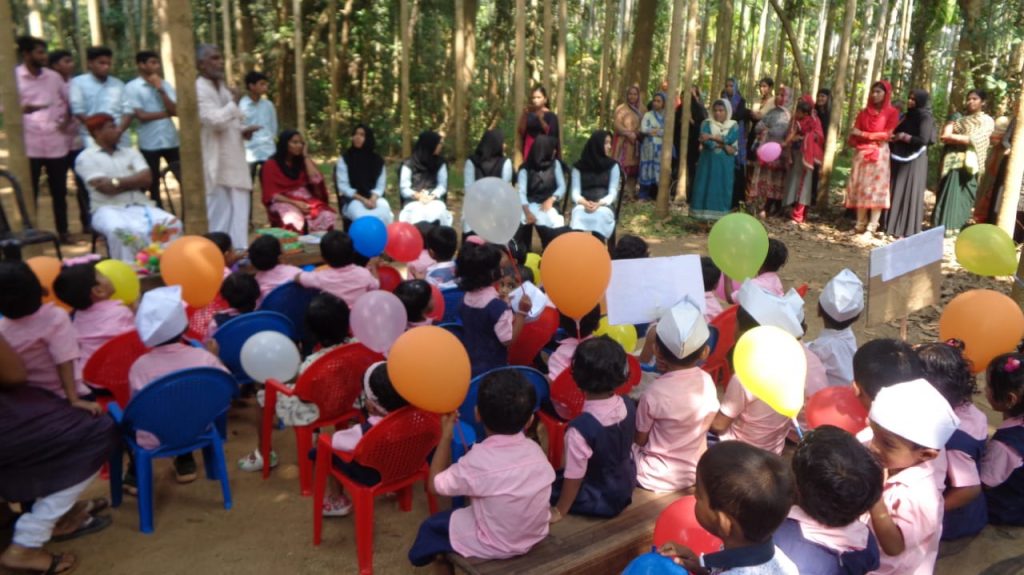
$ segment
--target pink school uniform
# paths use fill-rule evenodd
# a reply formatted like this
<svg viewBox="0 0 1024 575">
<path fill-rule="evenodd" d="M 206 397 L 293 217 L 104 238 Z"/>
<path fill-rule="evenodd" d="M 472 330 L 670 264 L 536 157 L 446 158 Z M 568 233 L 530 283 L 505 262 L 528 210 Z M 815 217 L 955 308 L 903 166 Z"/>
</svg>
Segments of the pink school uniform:
<svg viewBox="0 0 1024 575">
<path fill-rule="evenodd" d="M 80 356 L 76 366 L 76 378 L 80 378 L 83 369 L 93 354 L 109 340 L 119 335 L 135 330 L 134 315 L 131 309 L 118 300 L 104 300 L 93 303 L 89 308 L 76 311 L 72 323 L 77 336 L 80 352 Z"/>
<path fill-rule="evenodd" d="M 564 440 L 566 457 L 565 462 L 564 475 L 565 479 L 580 479 L 585 477 L 589 459 L 594 454 L 586 440 L 575 427 L 568 427 Z M 603 428 L 617 424 L 627 416 L 627 410 L 624 400 L 616 394 L 609 398 L 597 400 L 585 400 L 582 412 L 591 414 Z"/>
<path fill-rule="evenodd" d="M 57 365 L 80 358 L 79 344 L 70 318 L 66 312 L 52 304 L 44 304 L 35 313 L 18 319 L 0 318 L 0 333 L 21 358 L 25 366 L 27 384 L 49 391 L 62 398 L 66 397 L 58 372 Z M 80 381 L 76 381 L 76 390 L 79 395 L 86 395 L 91 391 Z"/>
<path fill-rule="evenodd" d="M 782 296 L 786 293 L 780 277 L 776 272 L 765 272 L 749 280 L 773 295 Z M 739 289 L 736 289 L 731 295 L 732 301 L 738 301 L 738 297 Z"/>
<path fill-rule="evenodd" d="M 429 268 L 437 263 L 430 255 L 428 249 L 423 249 L 417 258 L 407 264 L 407 270 L 411 278 L 420 279 L 424 279 Z"/>
<path fill-rule="evenodd" d="M 271 290 L 279 286 L 295 279 L 302 271 L 299 267 L 286 264 L 279 264 L 272 269 L 264 271 L 257 271 L 254 275 L 260 288 L 260 297 L 257 304 L 257 307 Z"/>
<path fill-rule="evenodd" d="M 969 455 L 962 451 L 954 449 L 946 450 L 948 461 L 948 471 L 947 476 L 949 487 L 966 487 L 982 484 L 978 466 L 980 462 L 973 460 Z M 967 403 L 956 408 L 954 412 L 960 421 L 959 429 L 976 440 L 985 441 L 988 436 L 988 421 L 984 413 L 971 403 Z"/>
<path fill-rule="evenodd" d="M 351 310 L 357 298 L 368 291 L 379 289 L 381 283 L 365 268 L 352 264 L 337 268 L 329 268 L 314 272 L 304 272 L 299 275 L 298 282 L 305 287 L 317 289 L 331 294 L 343 300 Z"/>
<path fill-rule="evenodd" d="M 902 533 L 905 545 L 905 551 L 896 557 L 881 553 L 881 566 L 874 573 L 878 575 L 931 575 L 934 571 L 939 546 L 944 510 L 942 491 L 947 471 L 946 451 L 942 450 L 938 458 L 903 470 L 887 479 L 883 489 L 883 499 L 891 517 Z"/>
<path fill-rule="evenodd" d="M 703 315 L 705 319 L 705 321 L 709 323 L 723 311 L 722 304 L 714 292 L 705 292 L 705 310 Z"/>
<path fill-rule="evenodd" d="M 984 485 L 991 487 L 996 487 L 1006 482 L 1017 469 L 1024 465 L 1024 454 L 1018 452 L 996 437 L 988 442 L 981 464 L 980 478 Z M 998 427 L 996 431 L 1024 427 L 1024 416 L 1018 416 L 1004 420 Z"/>
<path fill-rule="evenodd" d="M 758 399 L 745 388 L 737 375 L 733 375 L 725 391 L 721 404 L 721 414 L 734 419 L 727 431 L 720 436 L 724 440 L 738 440 L 780 455 L 785 445 L 785 439 L 791 426 L 791 420 L 785 416 L 778 413 L 766 403 Z"/>
<path fill-rule="evenodd" d="M 490 435 L 455 463 L 434 478 L 435 491 L 444 496 L 469 496 L 472 504 L 451 512 L 449 535 L 452 548 L 462 556 L 495 559 L 517 556 L 525 553 L 547 536 L 549 530 L 551 485 L 556 476 L 540 446 L 520 433 L 512 435 Z"/>
</svg>

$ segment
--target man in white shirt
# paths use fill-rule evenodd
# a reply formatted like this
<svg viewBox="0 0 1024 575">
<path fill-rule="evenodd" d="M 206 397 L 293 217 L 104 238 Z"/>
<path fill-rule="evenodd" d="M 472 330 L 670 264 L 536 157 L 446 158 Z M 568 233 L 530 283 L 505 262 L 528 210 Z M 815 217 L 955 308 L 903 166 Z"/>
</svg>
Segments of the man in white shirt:
<svg viewBox="0 0 1024 575">
<path fill-rule="evenodd" d="M 91 147 L 94 143 L 83 123 L 86 117 L 97 114 L 107 114 L 115 118 L 119 132 L 119 145 L 125 147 L 131 146 L 127 130 L 131 117 L 125 113 L 124 100 L 124 83 L 116 77 L 109 76 L 112 65 L 112 50 L 103 46 L 92 46 L 87 49 L 87 72 L 72 79 L 70 85 L 70 101 L 71 111 L 81 124 L 80 131 L 85 147 Z"/>
<path fill-rule="evenodd" d="M 161 77 L 161 62 L 158 54 L 152 51 L 139 51 L 136 56 L 136 60 L 139 76 L 128 83 L 125 88 L 125 111 L 140 122 L 137 129 L 138 146 L 149 167 L 151 178 L 149 189 L 150 196 L 157 206 L 162 208 L 159 179 L 161 158 L 165 161 L 173 173 L 177 181 L 181 183 L 179 144 L 178 133 L 171 119 L 176 113 L 176 93 L 172 85 Z"/>
</svg>

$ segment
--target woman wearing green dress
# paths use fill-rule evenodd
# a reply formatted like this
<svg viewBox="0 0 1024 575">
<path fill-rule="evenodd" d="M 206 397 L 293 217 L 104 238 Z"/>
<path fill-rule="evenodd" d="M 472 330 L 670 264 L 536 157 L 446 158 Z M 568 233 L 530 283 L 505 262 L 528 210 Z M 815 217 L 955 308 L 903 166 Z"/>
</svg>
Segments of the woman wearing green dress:
<svg viewBox="0 0 1024 575">
<path fill-rule="evenodd" d="M 975 89 L 968 92 L 965 115 L 946 124 L 939 139 L 946 145 L 941 174 L 941 189 L 933 217 L 933 226 L 945 226 L 947 236 L 956 235 L 970 218 L 975 202 L 980 170 L 986 163 L 990 136 L 994 129 L 994 120 L 983 111 L 987 96 L 985 90 Z"/>
<path fill-rule="evenodd" d="M 731 119 L 732 113 L 730 101 L 723 99 L 719 99 L 713 103 L 712 116 L 703 122 L 700 135 L 701 151 L 697 166 L 690 207 L 690 215 L 698 219 L 715 221 L 730 212 L 740 131 L 738 123 Z"/>
</svg>

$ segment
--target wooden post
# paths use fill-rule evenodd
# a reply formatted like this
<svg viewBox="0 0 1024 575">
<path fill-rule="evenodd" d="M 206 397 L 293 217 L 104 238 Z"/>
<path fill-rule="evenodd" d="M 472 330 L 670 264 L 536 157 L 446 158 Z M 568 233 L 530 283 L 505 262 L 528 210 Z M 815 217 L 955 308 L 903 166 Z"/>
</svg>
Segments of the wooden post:
<svg viewBox="0 0 1024 575">
<path fill-rule="evenodd" d="M 513 121 L 518 125 L 519 116 L 525 108 L 526 90 L 526 68 L 525 53 L 526 31 L 526 0 L 516 0 L 515 9 L 515 71 L 513 85 Z M 515 147 L 514 160 L 513 165 L 518 166 L 523 163 L 523 139 L 517 128 L 514 141 Z M 563 20 L 562 25 L 567 25 Z"/>
<path fill-rule="evenodd" d="M 688 167 L 686 155 L 689 144 L 689 125 L 692 118 L 692 97 L 691 93 L 694 82 L 693 70 L 697 39 L 697 32 L 699 11 L 698 0 L 687 0 L 686 42 L 685 59 L 683 74 L 682 109 L 680 130 L 679 157 L 679 178 L 676 191 L 676 198 L 686 198 L 687 180 L 694 175 L 688 174 Z"/>
<path fill-rule="evenodd" d="M 302 0 L 293 0 L 293 42 L 295 65 L 294 81 L 295 87 L 297 130 L 305 136 L 306 130 L 305 81 L 303 49 L 303 27 Z"/>
<path fill-rule="evenodd" d="M 847 0 L 846 3 L 843 34 L 841 38 L 836 76 L 832 94 L 833 105 L 831 110 L 829 131 L 826 137 L 826 144 L 820 176 L 819 190 L 816 202 L 819 210 L 823 211 L 827 210 L 830 190 L 829 186 L 838 144 L 843 107 L 846 96 L 846 79 L 849 66 L 849 56 L 854 17 L 857 9 L 857 0 Z"/>
<path fill-rule="evenodd" d="M 25 197 L 30 219 L 35 219 L 35 204 L 29 195 L 31 182 L 29 163 L 24 145 L 22 108 L 15 73 L 15 69 L 18 64 L 17 57 L 18 52 L 15 45 L 16 29 L 13 20 L 10 2 L 0 0 L 0 29 L 9 31 L 1 36 L 9 38 L 0 44 L 0 104 L 3 108 L 4 133 L 6 133 L 8 156 L 7 161 L 8 169 L 18 181 Z M 20 221 L 20 213 L 15 209 L 13 221 Z"/>
<path fill-rule="evenodd" d="M 1022 185 L 1024 181 L 1024 94 L 1020 94 L 1017 99 L 1017 107 L 1015 115 L 1015 128 L 1012 139 L 1003 191 L 998 209 L 997 225 L 1009 234 L 1012 239 L 1014 235 L 1017 209 Z M 1019 289 L 1015 285 L 1014 291 L 1015 295 Z"/>
<path fill-rule="evenodd" d="M 664 143 L 661 151 L 659 184 L 655 212 L 655 217 L 662 219 L 669 217 L 669 209 L 672 159 L 672 143 L 675 120 L 674 105 L 674 95 L 678 93 L 680 70 L 680 58 L 684 21 L 684 0 L 674 0 L 670 33 L 670 42 L 668 60 L 668 99 L 665 103 L 665 121 L 663 137 Z M 688 96 L 684 102 L 689 100 Z"/>
</svg>

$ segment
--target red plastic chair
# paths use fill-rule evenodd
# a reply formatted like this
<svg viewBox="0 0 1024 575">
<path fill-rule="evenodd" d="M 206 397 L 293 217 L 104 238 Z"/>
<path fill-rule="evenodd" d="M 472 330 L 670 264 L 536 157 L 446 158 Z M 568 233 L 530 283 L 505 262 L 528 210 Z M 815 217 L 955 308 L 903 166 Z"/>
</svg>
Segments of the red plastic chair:
<svg viewBox="0 0 1024 575">
<path fill-rule="evenodd" d="M 104 408 L 114 400 L 123 410 L 128 404 L 130 393 L 128 375 L 132 364 L 149 350 L 139 337 L 137 332 L 133 330 L 112 338 L 99 348 L 90 358 L 83 369 L 83 379 L 88 386 L 109 390 L 114 398 L 103 396 L 96 399 Z"/>
<path fill-rule="evenodd" d="M 260 449 L 264 461 L 263 478 L 270 477 L 270 453 L 272 446 L 272 429 L 275 418 L 278 394 L 299 397 L 302 401 L 316 404 L 321 417 L 310 425 L 293 427 L 296 437 L 301 495 L 308 496 L 312 494 L 313 469 L 308 454 L 312 446 L 314 429 L 341 424 L 354 420 L 363 421 L 363 414 L 352 406 L 363 389 L 363 377 L 370 365 L 385 358 L 360 344 L 356 343 L 342 346 L 323 355 L 300 375 L 293 389 L 276 380 L 267 380 L 261 430 Z"/>
<path fill-rule="evenodd" d="M 535 358 L 550 341 L 558 328 L 560 317 L 556 308 L 546 307 L 539 317 L 534 321 L 524 325 L 518 338 L 508 351 L 508 360 L 510 365 L 532 366 Z"/>
<path fill-rule="evenodd" d="M 196 308 L 188 306 L 186 311 L 189 322 L 185 337 L 201 342 L 205 342 L 210 337 L 209 328 L 210 324 L 216 314 L 229 308 L 231 306 L 218 294 L 212 302 L 200 308 Z"/>
<path fill-rule="evenodd" d="M 338 479 L 354 503 L 357 554 L 360 575 L 373 575 L 374 498 L 380 495 L 396 491 L 401 511 L 412 511 L 412 485 L 419 480 L 424 482 L 430 514 L 437 513 L 437 504 L 427 485 L 429 478 L 428 455 L 438 444 L 441 437 L 439 416 L 409 406 L 393 412 L 367 431 L 352 453 L 332 450 L 330 434 L 321 434 L 318 439 L 314 499 L 314 546 L 321 543 L 324 495 L 328 471 Z M 347 475 L 333 467 L 331 459 L 333 454 L 348 462 L 354 462 L 378 470 L 382 480 L 372 487 L 350 480 Z"/>
<path fill-rule="evenodd" d="M 718 339 L 715 349 L 710 355 L 704 365 L 704 371 L 710 375 L 716 384 L 724 388 L 732 377 L 732 369 L 729 363 L 728 354 L 735 344 L 736 338 L 737 321 L 736 316 L 738 309 L 738 305 L 733 305 L 725 310 L 713 319 L 710 325 L 718 329 Z"/>
</svg>

